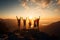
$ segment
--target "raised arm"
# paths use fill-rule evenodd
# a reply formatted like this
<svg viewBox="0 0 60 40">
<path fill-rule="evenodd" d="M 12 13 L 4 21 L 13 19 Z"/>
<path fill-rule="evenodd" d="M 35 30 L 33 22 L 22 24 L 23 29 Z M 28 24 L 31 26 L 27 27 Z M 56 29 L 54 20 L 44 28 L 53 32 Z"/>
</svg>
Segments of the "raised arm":
<svg viewBox="0 0 60 40">
<path fill-rule="evenodd" d="M 16 15 L 16 17 L 18 21 L 18 17 Z"/>
</svg>

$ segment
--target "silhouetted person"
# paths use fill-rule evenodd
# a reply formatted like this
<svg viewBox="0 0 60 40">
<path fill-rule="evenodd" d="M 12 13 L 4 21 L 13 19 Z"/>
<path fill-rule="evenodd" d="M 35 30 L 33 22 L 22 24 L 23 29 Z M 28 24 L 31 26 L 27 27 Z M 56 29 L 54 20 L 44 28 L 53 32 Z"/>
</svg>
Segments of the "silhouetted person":
<svg viewBox="0 0 60 40">
<path fill-rule="evenodd" d="M 31 21 L 29 19 L 29 28 L 31 28 Z"/>
<path fill-rule="evenodd" d="M 20 19 L 18 19 L 17 15 L 16 17 L 18 22 L 18 27 L 20 31 Z"/>
<path fill-rule="evenodd" d="M 39 19 L 37 19 L 37 27 L 39 27 Z"/>
<path fill-rule="evenodd" d="M 26 20 L 24 18 L 24 29 L 26 29 Z"/>
<path fill-rule="evenodd" d="M 31 22 L 29 22 L 29 29 L 31 26 Z"/>
<path fill-rule="evenodd" d="M 38 27 L 39 30 L 39 25 L 40 15 L 39 18 L 35 19 L 34 22 L 34 27 Z"/>
</svg>

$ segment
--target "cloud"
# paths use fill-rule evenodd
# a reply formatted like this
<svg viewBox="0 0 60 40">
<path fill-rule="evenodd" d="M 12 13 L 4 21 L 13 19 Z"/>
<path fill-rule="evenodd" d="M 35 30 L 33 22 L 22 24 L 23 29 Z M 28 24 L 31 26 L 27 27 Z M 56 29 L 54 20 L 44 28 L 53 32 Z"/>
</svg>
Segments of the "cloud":
<svg viewBox="0 0 60 40">
<path fill-rule="evenodd" d="M 47 7 L 51 1 L 52 0 L 31 0 L 31 2 L 35 3 L 37 5 L 42 7 L 43 8 Z"/>
<path fill-rule="evenodd" d="M 29 2 L 33 4 L 34 5 L 36 5 L 43 8 L 47 7 L 51 1 L 52 0 L 20 0 L 22 4 L 22 6 L 26 8 L 27 7 L 29 7 L 28 3 L 29 5 Z"/>
<path fill-rule="evenodd" d="M 53 7 L 57 7 L 57 5 L 60 5 L 60 0 L 20 0 L 21 1 L 21 4 L 23 7 L 28 10 L 31 9 L 31 6 L 34 6 L 33 9 L 35 8 L 38 9 L 38 8 L 53 8 Z M 30 5 L 32 3 L 33 5 Z M 55 5 L 56 4 L 56 5 Z M 35 6 L 34 6 L 35 5 Z"/>
<path fill-rule="evenodd" d="M 24 7 L 27 11 L 29 8 L 27 1 L 29 0 L 19 0 L 17 1 L 22 2 L 20 3 L 22 7 Z"/>
<path fill-rule="evenodd" d="M 60 0 L 57 0 L 57 4 L 60 5 Z"/>
<path fill-rule="evenodd" d="M 55 13 L 60 14 L 60 8 L 57 8 L 55 9 L 54 10 Z"/>
<path fill-rule="evenodd" d="M 23 2 L 22 5 L 24 8 L 28 8 L 27 3 L 25 2 Z"/>
</svg>

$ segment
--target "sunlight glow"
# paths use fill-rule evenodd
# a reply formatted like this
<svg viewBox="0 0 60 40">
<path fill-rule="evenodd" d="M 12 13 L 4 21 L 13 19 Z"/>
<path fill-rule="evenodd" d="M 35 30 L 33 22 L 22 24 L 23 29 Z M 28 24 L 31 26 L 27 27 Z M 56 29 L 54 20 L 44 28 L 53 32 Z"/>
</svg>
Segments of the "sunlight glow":
<svg viewBox="0 0 60 40">
<path fill-rule="evenodd" d="M 32 19 L 34 17 L 30 16 L 29 15 L 29 19 Z"/>
</svg>

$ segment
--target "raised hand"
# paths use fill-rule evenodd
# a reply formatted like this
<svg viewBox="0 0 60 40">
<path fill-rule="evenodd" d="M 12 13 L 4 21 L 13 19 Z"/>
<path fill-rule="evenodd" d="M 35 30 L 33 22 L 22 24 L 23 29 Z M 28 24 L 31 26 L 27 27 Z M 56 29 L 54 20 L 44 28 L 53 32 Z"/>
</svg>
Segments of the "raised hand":
<svg viewBox="0 0 60 40">
<path fill-rule="evenodd" d="M 18 21 L 18 17 L 16 15 L 16 17 Z"/>
</svg>

